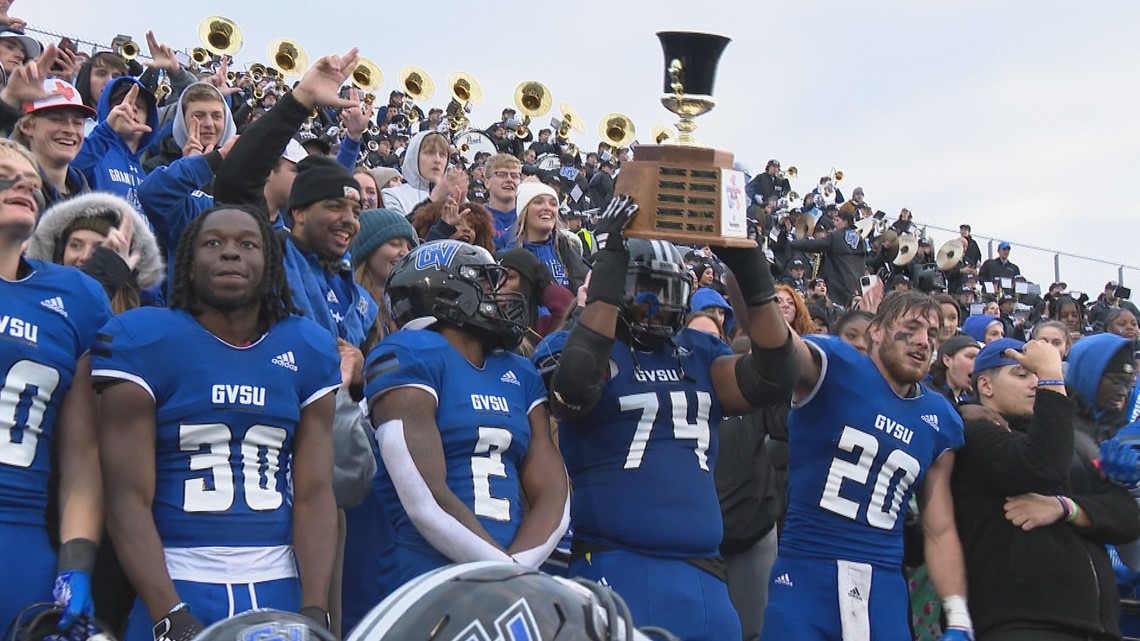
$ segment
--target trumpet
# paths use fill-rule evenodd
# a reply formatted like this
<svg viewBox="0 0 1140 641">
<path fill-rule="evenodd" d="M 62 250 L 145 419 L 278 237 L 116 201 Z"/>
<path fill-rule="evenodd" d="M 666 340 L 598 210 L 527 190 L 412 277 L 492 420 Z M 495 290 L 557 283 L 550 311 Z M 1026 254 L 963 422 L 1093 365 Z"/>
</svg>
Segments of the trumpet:
<svg viewBox="0 0 1140 641">
<path fill-rule="evenodd" d="M 373 124 L 368 130 L 370 136 L 374 137 L 378 137 L 381 133 L 380 126 Z M 371 141 L 374 142 L 376 141 Z"/>
<path fill-rule="evenodd" d="M 120 55 L 126 60 L 133 60 L 140 54 L 140 47 L 138 43 L 132 40 L 128 40 L 120 45 Z"/>
<path fill-rule="evenodd" d="M 798 168 L 795 166 L 789 166 L 785 173 L 787 177 L 793 178 L 798 175 Z"/>
<path fill-rule="evenodd" d="M 371 152 L 377 152 L 379 148 L 379 143 L 375 140 L 369 140 L 367 144 L 367 149 Z"/>
<path fill-rule="evenodd" d="M 844 176 L 844 172 L 841 170 L 837 170 L 833 167 L 828 177 L 837 182 L 843 180 Z"/>
<path fill-rule="evenodd" d="M 237 76 L 236 72 L 231 71 L 227 71 L 226 78 L 229 83 L 232 83 L 236 81 L 237 77 Z"/>
<path fill-rule="evenodd" d="M 290 40 L 280 39 L 275 41 L 270 45 L 269 54 L 276 68 L 280 70 L 285 76 L 301 75 L 308 66 L 307 54 L 299 44 Z"/>
<path fill-rule="evenodd" d="M 168 80 L 164 78 L 156 88 L 155 93 L 156 99 L 160 102 L 173 92 Z"/>
<path fill-rule="evenodd" d="M 204 65 L 210 61 L 212 57 L 209 51 L 201 47 L 195 47 L 191 52 L 190 56 L 193 63 L 200 66 Z"/>
<path fill-rule="evenodd" d="M 232 20 L 218 16 L 214 16 L 205 18 L 200 24 L 198 30 L 199 39 L 205 49 L 216 55 L 234 55 L 241 49 L 243 42 L 242 32 Z"/>
<path fill-rule="evenodd" d="M 663 125 L 656 125 L 652 130 L 652 136 L 656 144 L 660 145 L 670 140 L 674 137 L 670 128 Z"/>
<path fill-rule="evenodd" d="M 263 88 L 258 86 L 253 89 L 252 95 L 256 100 L 260 100 L 265 97 L 265 92 Z"/>
</svg>

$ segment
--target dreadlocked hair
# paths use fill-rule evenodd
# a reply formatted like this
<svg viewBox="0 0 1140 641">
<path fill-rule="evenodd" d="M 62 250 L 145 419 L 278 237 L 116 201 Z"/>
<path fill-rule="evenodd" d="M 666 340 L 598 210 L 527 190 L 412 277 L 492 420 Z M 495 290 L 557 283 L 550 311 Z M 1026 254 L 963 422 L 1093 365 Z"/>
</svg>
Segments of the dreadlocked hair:
<svg viewBox="0 0 1140 641">
<path fill-rule="evenodd" d="M 282 242 L 278 239 L 266 216 L 255 208 L 244 205 L 218 205 L 205 211 L 191 221 L 180 237 L 175 256 L 169 307 L 173 309 L 183 309 L 193 315 L 201 314 L 201 309 L 191 279 L 194 258 L 195 242 L 207 217 L 220 210 L 236 210 L 248 214 L 256 221 L 261 235 L 265 267 L 259 287 L 260 308 L 259 313 L 259 327 L 264 332 L 277 322 L 301 313 L 294 305 L 284 266 Z"/>
</svg>

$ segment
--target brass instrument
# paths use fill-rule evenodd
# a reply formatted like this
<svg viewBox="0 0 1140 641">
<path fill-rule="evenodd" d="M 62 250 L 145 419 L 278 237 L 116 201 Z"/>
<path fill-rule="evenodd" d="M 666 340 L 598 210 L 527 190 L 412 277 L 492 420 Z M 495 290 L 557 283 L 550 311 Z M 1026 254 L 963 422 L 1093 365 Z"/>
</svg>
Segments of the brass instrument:
<svg viewBox="0 0 1140 641">
<path fill-rule="evenodd" d="M 166 75 L 163 71 L 155 91 L 155 96 L 158 102 L 162 101 L 172 93 L 172 89 L 169 78 Z"/>
<path fill-rule="evenodd" d="M 228 82 L 232 83 L 236 81 L 237 77 L 237 76 L 236 72 L 231 71 L 227 71 L 226 78 Z"/>
<path fill-rule="evenodd" d="M 413 65 L 408 65 L 400 70 L 400 84 L 405 94 L 402 112 L 408 122 L 416 122 L 419 118 L 414 102 L 429 100 L 434 95 L 435 89 L 434 82 L 423 68 Z"/>
<path fill-rule="evenodd" d="M 568 137 L 571 130 L 580 133 L 585 131 L 584 121 L 572 106 L 566 103 L 561 103 L 560 106 L 562 117 L 557 128 L 556 137 L 557 141 L 564 144 L 568 142 Z"/>
<path fill-rule="evenodd" d="M 205 49 L 216 55 L 234 55 L 241 49 L 243 42 L 243 36 L 241 31 L 233 21 L 219 16 L 213 16 L 205 18 L 200 24 L 198 30 L 199 39 Z"/>
<path fill-rule="evenodd" d="M 530 135 L 529 126 L 532 119 L 543 115 L 550 110 L 552 103 L 551 93 L 545 85 L 537 81 L 524 81 L 517 86 L 514 92 L 514 103 L 523 116 L 522 122 L 515 130 L 516 138 L 525 138 Z"/>
<path fill-rule="evenodd" d="M 132 40 L 128 40 L 120 45 L 120 55 L 126 60 L 133 60 L 140 54 L 140 47 L 138 43 Z"/>
<path fill-rule="evenodd" d="M 379 136 L 381 132 L 378 125 L 373 124 L 368 130 L 369 134 L 374 138 Z"/>
<path fill-rule="evenodd" d="M 299 44 L 290 40 L 280 39 L 273 42 L 269 48 L 269 58 L 273 61 L 274 65 L 284 76 L 292 76 L 301 75 L 308 66 L 307 54 Z"/>
<path fill-rule="evenodd" d="M 840 170 L 837 170 L 833 168 L 830 174 L 831 179 L 837 182 L 843 180 L 844 176 L 844 172 Z"/>
<path fill-rule="evenodd" d="M 191 52 L 190 56 L 193 63 L 199 66 L 204 65 L 210 61 L 212 57 L 209 51 L 201 47 L 195 47 Z"/>
<path fill-rule="evenodd" d="M 481 102 L 484 96 L 482 87 L 472 75 L 465 72 L 453 72 L 448 78 L 451 97 L 447 110 L 448 118 L 448 129 L 453 132 L 469 128 L 470 121 L 467 115 L 470 111 L 470 105 Z"/>
<path fill-rule="evenodd" d="M 377 152 L 379 148 L 379 143 L 375 140 L 369 140 L 367 144 L 367 149 L 371 152 Z"/>
<path fill-rule="evenodd" d="M 377 64 L 366 58 L 360 56 L 358 64 L 352 73 L 351 78 L 352 85 L 366 94 L 373 94 L 382 86 L 383 80 L 383 75 Z"/>
<path fill-rule="evenodd" d="M 796 177 L 798 174 L 798 168 L 795 166 L 789 166 L 785 173 L 787 177 L 792 178 Z"/>
<path fill-rule="evenodd" d="M 267 77 L 267 68 L 262 63 L 255 63 L 249 67 L 248 72 L 254 82 L 260 82 Z"/>
<path fill-rule="evenodd" d="M 253 97 L 257 100 L 261 100 L 265 96 L 265 92 L 263 88 L 259 86 L 254 88 L 252 93 Z"/>
<path fill-rule="evenodd" d="M 628 116 L 618 113 L 611 113 L 604 117 L 599 124 L 599 133 L 602 140 L 616 149 L 627 145 L 635 139 L 636 135 L 634 124 Z"/>
<path fill-rule="evenodd" d="M 652 138 L 657 145 L 661 145 L 674 138 L 675 137 L 672 131 L 669 127 L 662 125 L 655 125 L 652 130 Z"/>
</svg>

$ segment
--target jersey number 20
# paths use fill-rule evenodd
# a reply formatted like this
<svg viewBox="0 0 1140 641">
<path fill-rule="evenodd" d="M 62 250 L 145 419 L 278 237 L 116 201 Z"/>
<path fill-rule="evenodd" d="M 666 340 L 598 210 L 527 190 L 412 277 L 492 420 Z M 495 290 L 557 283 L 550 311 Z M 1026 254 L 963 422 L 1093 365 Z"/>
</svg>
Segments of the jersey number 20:
<svg viewBox="0 0 1140 641">
<path fill-rule="evenodd" d="M 34 361 L 22 360 L 15 363 L 9 370 L 0 389 L 0 463 L 21 468 L 29 468 L 34 460 L 39 436 L 42 432 L 42 424 L 47 405 L 59 382 L 60 376 L 55 369 Z"/>
<path fill-rule="evenodd" d="M 902 450 L 895 449 L 880 463 L 878 459 L 879 442 L 874 436 L 850 426 L 845 426 L 838 445 L 839 449 L 851 453 L 859 450 L 858 459 L 853 463 L 838 457 L 833 458 L 819 504 L 821 508 L 857 521 L 861 507 L 859 503 L 841 495 L 843 483 L 846 479 L 857 485 L 867 485 L 873 467 L 878 469 L 869 503 L 866 507 L 866 521 L 870 526 L 888 531 L 895 527 L 904 496 L 919 474 L 921 466 L 917 460 Z M 888 493 L 897 476 L 893 492 Z"/>
</svg>

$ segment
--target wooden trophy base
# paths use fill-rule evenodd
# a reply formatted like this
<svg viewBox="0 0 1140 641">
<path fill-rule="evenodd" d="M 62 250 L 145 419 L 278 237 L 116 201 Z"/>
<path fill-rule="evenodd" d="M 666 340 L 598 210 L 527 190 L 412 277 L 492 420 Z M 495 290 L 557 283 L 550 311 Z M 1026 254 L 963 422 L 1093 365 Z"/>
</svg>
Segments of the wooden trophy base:
<svg viewBox="0 0 1140 641">
<path fill-rule="evenodd" d="M 756 242 L 747 237 L 745 181 L 743 173 L 732 169 L 734 156 L 730 152 L 701 147 L 668 145 L 643 145 L 636 147 L 636 160 L 623 162 L 615 186 L 615 195 L 631 195 L 640 207 L 640 211 L 625 233 L 626 237 L 665 240 L 679 244 L 747 248 L 756 246 Z"/>
</svg>

